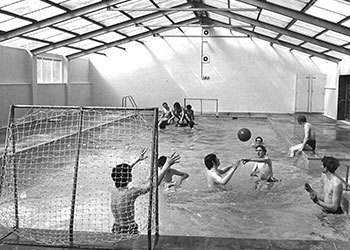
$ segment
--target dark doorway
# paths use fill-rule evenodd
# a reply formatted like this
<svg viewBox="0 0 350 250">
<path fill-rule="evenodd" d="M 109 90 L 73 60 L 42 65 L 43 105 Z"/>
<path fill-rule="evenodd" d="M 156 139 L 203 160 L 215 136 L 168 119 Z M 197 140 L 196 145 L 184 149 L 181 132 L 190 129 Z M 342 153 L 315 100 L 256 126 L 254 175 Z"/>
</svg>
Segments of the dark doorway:
<svg viewBox="0 0 350 250">
<path fill-rule="evenodd" d="M 350 75 L 343 75 L 339 77 L 339 81 L 338 100 L 338 107 L 337 120 L 350 120 Z"/>
</svg>

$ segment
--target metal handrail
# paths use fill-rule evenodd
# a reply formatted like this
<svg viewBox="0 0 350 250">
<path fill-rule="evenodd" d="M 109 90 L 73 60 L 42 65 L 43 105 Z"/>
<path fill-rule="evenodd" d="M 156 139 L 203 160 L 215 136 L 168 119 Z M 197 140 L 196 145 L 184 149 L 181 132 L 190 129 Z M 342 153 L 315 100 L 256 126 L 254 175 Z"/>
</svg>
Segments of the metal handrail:
<svg viewBox="0 0 350 250">
<path fill-rule="evenodd" d="M 129 100 L 130 104 L 131 102 L 132 107 L 137 107 L 137 105 L 134 99 L 131 95 L 126 95 L 128 96 L 123 96 L 122 101 L 122 107 L 126 107 L 127 105 L 127 100 Z"/>
</svg>

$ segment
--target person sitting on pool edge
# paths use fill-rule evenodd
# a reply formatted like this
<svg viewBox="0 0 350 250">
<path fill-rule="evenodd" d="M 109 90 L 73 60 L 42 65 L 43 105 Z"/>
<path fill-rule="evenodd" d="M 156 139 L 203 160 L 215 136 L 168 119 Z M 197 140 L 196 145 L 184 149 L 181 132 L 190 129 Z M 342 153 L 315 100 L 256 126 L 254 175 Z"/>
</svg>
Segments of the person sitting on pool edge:
<svg viewBox="0 0 350 250">
<path fill-rule="evenodd" d="M 231 178 L 233 174 L 241 163 L 241 161 L 239 160 L 230 166 L 221 169 L 217 168 L 220 166 L 220 161 L 215 154 L 209 154 L 204 158 L 204 162 L 207 169 L 207 179 L 208 187 L 212 190 L 225 190 L 224 187 L 228 182 Z"/>
<path fill-rule="evenodd" d="M 138 225 L 135 221 L 135 202 L 138 197 L 149 192 L 151 188 L 151 184 L 148 177 L 142 184 L 138 186 L 134 186 L 130 185 L 132 178 L 131 171 L 133 167 L 125 163 L 116 165 L 112 170 L 111 177 L 115 184 L 116 188 L 112 193 L 111 200 L 111 209 L 114 219 L 114 223 L 112 228 L 112 232 L 118 234 L 139 234 Z M 174 164 L 179 162 L 180 157 L 177 153 L 173 153 L 171 156 L 167 157 L 166 161 L 161 169 L 158 174 L 158 181 L 157 185 L 159 185 L 163 179 L 167 170 Z M 144 156 L 145 150 L 144 150 L 139 158 L 136 162 L 148 158 Z"/>
<path fill-rule="evenodd" d="M 162 113 L 158 121 L 158 126 L 162 129 L 166 127 L 166 125 L 168 125 L 172 123 L 175 117 L 173 114 L 173 112 L 170 108 L 167 102 L 163 102 L 162 106 L 163 108 Z"/>
<path fill-rule="evenodd" d="M 312 126 L 308 121 L 307 123 L 306 117 L 303 115 L 298 115 L 297 120 L 299 125 L 302 125 L 304 128 L 304 138 L 302 143 L 300 144 L 295 145 L 289 148 L 289 157 L 293 157 L 297 154 L 295 153 L 300 153 L 303 151 L 311 151 L 315 152 L 316 144 L 316 137 L 315 132 Z"/>
<path fill-rule="evenodd" d="M 262 145 L 257 145 L 256 150 L 258 158 L 244 159 L 242 159 L 243 164 L 247 163 L 248 162 L 255 162 L 253 169 L 250 175 L 250 176 L 259 178 L 255 181 L 255 188 L 258 188 L 261 181 L 273 182 L 280 181 L 274 177 L 273 176 L 272 162 L 270 158 L 267 156 L 267 152 L 266 148 Z"/>
<path fill-rule="evenodd" d="M 163 181 L 164 179 L 164 184 L 165 190 L 169 190 L 170 188 L 174 187 L 175 189 L 181 186 L 182 182 L 189 177 L 189 174 L 185 173 L 173 168 L 168 168 L 168 170 L 166 172 Z M 158 160 L 158 166 L 161 170 L 166 162 L 167 158 L 166 156 L 165 156 L 161 156 Z M 174 175 L 175 176 L 180 176 L 180 179 L 177 181 L 173 180 Z"/>
<path fill-rule="evenodd" d="M 312 189 L 308 183 L 305 183 L 305 189 L 310 195 L 310 199 L 316 204 L 322 207 L 323 211 L 334 214 L 340 214 L 344 213 L 343 209 L 342 209 L 341 205 L 343 190 L 343 184 L 341 180 L 335 175 L 335 171 L 336 171 L 339 165 L 339 160 L 333 157 L 324 156 L 321 160 L 323 164 L 323 169 L 321 178 L 323 183 L 323 195 L 318 193 Z"/>
<path fill-rule="evenodd" d="M 187 123 L 190 127 L 191 128 L 193 128 L 194 125 L 198 125 L 195 120 L 194 113 L 194 112 L 191 105 L 187 105 L 186 108 L 185 110 L 184 108 L 184 118 Z"/>
</svg>

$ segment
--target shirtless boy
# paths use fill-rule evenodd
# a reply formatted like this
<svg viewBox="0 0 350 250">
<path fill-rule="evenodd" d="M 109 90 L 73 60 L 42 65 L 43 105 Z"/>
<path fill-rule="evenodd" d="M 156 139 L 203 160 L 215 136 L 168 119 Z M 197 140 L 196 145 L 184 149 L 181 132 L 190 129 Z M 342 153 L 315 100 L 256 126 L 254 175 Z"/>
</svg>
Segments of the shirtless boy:
<svg viewBox="0 0 350 250">
<path fill-rule="evenodd" d="M 320 194 L 313 190 L 307 182 L 305 185 L 305 190 L 310 193 L 310 197 L 313 202 L 322 207 L 323 210 L 328 213 L 339 214 L 344 213 L 341 207 L 341 203 L 343 191 L 343 184 L 341 180 L 334 174 L 339 165 L 339 161 L 333 157 L 323 157 L 321 161 L 323 162 L 322 180 L 323 182 L 323 194 Z"/>
<path fill-rule="evenodd" d="M 167 168 L 169 169 L 165 172 L 164 181 L 164 186 L 166 191 L 172 187 L 176 188 L 180 186 L 184 180 L 188 178 L 189 176 L 187 173 L 179 171 L 179 170 L 172 168 Z M 158 166 L 161 170 L 166 162 L 167 158 L 166 156 L 165 156 L 161 156 L 158 160 Z M 179 176 L 181 178 L 177 181 L 173 180 L 174 175 L 175 176 Z"/>
</svg>

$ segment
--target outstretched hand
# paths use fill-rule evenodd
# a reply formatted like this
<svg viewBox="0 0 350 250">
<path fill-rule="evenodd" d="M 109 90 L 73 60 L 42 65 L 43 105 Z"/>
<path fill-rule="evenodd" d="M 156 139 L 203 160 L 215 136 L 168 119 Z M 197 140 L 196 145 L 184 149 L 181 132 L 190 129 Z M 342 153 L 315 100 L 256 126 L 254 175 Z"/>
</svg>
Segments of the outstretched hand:
<svg viewBox="0 0 350 250">
<path fill-rule="evenodd" d="M 171 166 L 176 163 L 180 162 L 180 157 L 181 159 L 180 155 L 175 152 L 171 155 L 172 156 L 167 157 L 167 159 L 164 165 L 166 165 L 170 167 Z"/>
<path fill-rule="evenodd" d="M 147 158 L 149 156 L 145 156 L 146 152 L 147 154 L 148 149 L 146 148 L 144 148 L 141 153 L 137 161 L 141 161 Z"/>
<path fill-rule="evenodd" d="M 314 203 L 318 203 L 318 198 L 316 194 L 314 193 L 310 193 L 310 197 L 311 199 Z"/>
<path fill-rule="evenodd" d="M 313 191 L 311 187 L 308 183 L 305 183 L 305 187 L 304 185 L 306 191 L 310 193 Z"/>
<path fill-rule="evenodd" d="M 239 161 L 241 161 L 244 166 L 248 161 L 249 163 L 250 159 L 242 159 Z"/>
</svg>

